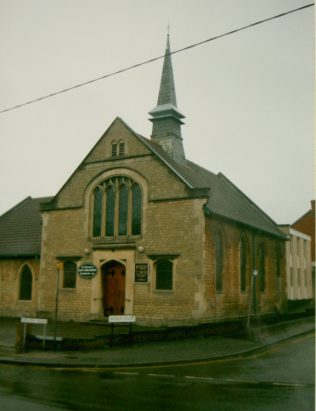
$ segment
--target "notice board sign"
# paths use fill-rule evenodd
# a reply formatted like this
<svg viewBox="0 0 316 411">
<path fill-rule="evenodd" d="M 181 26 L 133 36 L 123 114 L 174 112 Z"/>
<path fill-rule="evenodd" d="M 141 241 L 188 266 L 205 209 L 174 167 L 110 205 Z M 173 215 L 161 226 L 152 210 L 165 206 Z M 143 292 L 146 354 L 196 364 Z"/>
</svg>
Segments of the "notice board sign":
<svg viewBox="0 0 316 411">
<path fill-rule="evenodd" d="M 138 283 L 147 283 L 148 281 L 148 263 L 136 263 L 135 266 L 135 282 Z"/>
<path fill-rule="evenodd" d="M 84 263 L 86 264 L 82 264 L 78 269 L 78 272 L 81 278 L 90 279 L 94 277 L 97 273 L 97 267 L 94 265 L 90 263 Z"/>
</svg>

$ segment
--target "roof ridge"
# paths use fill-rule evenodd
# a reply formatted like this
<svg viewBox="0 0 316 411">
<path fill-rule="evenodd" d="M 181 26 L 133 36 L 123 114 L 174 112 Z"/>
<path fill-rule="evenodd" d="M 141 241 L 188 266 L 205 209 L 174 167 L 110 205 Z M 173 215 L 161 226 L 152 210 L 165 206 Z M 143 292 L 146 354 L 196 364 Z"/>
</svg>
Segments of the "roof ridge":
<svg viewBox="0 0 316 411">
<path fill-rule="evenodd" d="M 1 218 L 6 215 L 10 213 L 14 210 L 20 206 L 28 200 L 30 200 L 33 198 L 30 196 L 28 196 L 22 200 L 18 203 L 16 204 L 8 210 L 3 213 L 0 217 Z"/>
<path fill-rule="evenodd" d="M 303 218 L 309 215 L 310 214 L 315 215 L 312 209 L 309 210 L 303 214 L 291 224 L 291 226 L 295 225 L 297 223 Z"/>
</svg>

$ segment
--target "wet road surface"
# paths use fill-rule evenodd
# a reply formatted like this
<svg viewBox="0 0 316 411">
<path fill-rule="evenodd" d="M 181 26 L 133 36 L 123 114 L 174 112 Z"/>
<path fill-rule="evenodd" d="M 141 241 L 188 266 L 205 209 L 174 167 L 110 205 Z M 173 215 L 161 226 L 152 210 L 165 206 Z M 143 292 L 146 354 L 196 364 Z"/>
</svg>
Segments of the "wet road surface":
<svg viewBox="0 0 316 411">
<path fill-rule="evenodd" d="M 254 411 L 259 410 L 276 411 L 314 411 L 314 378 L 315 372 L 314 359 L 315 341 L 314 333 L 291 339 L 275 345 L 260 353 L 247 357 L 171 366 L 139 367 L 108 369 L 56 369 L 24 366 L 0 365 L 0 408 L 4 410 L 41 410 L 45 411 L 61 409 L 86 410 L 135 410 L 142 411 L 171 410 L 175 411 L 214 410 Z"/>
</svg>

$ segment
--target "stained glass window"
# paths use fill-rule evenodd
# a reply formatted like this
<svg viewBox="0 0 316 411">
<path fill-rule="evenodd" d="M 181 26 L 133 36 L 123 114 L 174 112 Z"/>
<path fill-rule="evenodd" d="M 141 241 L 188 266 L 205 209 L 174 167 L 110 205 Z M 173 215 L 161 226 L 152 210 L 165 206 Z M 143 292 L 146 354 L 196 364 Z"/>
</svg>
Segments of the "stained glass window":
<svg viewBox="0 0 316 411">
<path fill-rule="evenodd" d="M 141 234 L 141 223 L 142 203 L 142 198 L 140 186 L 137 184 L 133 184 L 132 187 L 132 235 L 137 235 Z"/>
<path fill-rule="evenodd" d="M 115 208 L 115 190 L 113 186 L 109 185 L 106 190 L 106 236 L 114 236 L 114 228 Z"/>
<path fill-rule="evenodd" d="M 97 187 L 94 193 L 94 207 L 93 228 L 93 235 L 94 237 L 101 236 L 101 230 L 102 210 L 102 192 L 100 188 L 101 187 Z"/>
<path fill-rule="evenodd" d="M 140 186 L 127 176 L 114 176 L 100 183 L 93 193 L 93 207 L 92 226 L 93 237 L 112 237 L 132 235 L 140 235 L 142 231 L 142 191 Z"/>
<path fill-rule="evenodd" d="M 118 234 L 121 235 L 126 235 L 127 233 L 128 210 L 128 188 L 125 183 L 120 186 L 119 193 L 119 219 Z"/>
</svg>

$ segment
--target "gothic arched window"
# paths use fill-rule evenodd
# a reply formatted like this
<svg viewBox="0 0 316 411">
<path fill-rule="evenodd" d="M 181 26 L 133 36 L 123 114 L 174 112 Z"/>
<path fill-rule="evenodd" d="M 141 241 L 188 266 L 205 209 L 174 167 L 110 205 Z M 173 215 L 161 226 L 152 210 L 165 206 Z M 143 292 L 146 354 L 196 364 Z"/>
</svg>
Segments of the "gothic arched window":
<svg viewBox="0 0 316 411">
<path fill-rule="evenodd" d="M 119 190 L 119 218 L 118 235 L 121 236 L 127 235 L 128 213 L 128 206 L 129 190 L 126 184 L 125 185 L 124 183 L 120 185 Z"/>
<path fill-rule="evenodd" d="M 33 280 L 32 277 L 32 273 L 28 265 L 27 264 L 23 266 L 20 276 L 20 284 L 19 299 L 22 300 L 31 300 L 32 298 L 32 284 Z"/>
<path fill-rule="evenodd" d="M 133 235 L 140 235 L 142 230 L 142 194 L 141 187 L 130 178 L 123 176 L 116 176 L 108 179 L 99 184 L 94 191 L 93 198 L 93 230 L 93 237 L 113 237 Z"/>
<path fill-rule="evenodd" d="M 265 291 L 265 252 L 263 244 L 261 244 L 259 245 L 258 254 L 258 259 L 259 275 L 259 279 L 260 291 Z"/>
<path fill-rule="evenodd" d="M 244 238 L 241 238 L 240 242 L 239 243 L 239 263 L 240 283 L 240 290 L 242 291 L 246 291 L 246 265 L 247 261 L 246 250 L 246 243 Z"/>
<path fill-rule="evenodd" d="M 141 224 L 142 204 L 142 197 L 141 190 L 139 185 L 134 183 L 132 186 L 132 235 L 136 235 L 141 234 Z"/>
<path fill-rule="evenodd" d="M 215 234 L 214 242 L 215 250 L 215 279 L 216 291 L 219 292 L 223 291 L 223 281 L 222 277 L 223 269 L 223 249 L 222 236 L 219 230 L 217 230 Z"/>
<path fill-rule="evenodd" d="M 114 228 L 115 208 L 115 187 L 111 184 L 109 184 L 106 188 L 106 218 L 105 222 L 106 232 L 106 236 L 113 236 L 114 234 Z"/>
<path fill-rule="evenodd" d="M 275 250 L 275 265 L 276 273 L 275 271 L 276 277 L 276 289 L 277 293 L 280 293 L 281 291 L 281 251 L 279 246 L 277 246 Z"/>
<path fill-rule="evenodd" d="M 101 229 L 102 209 L 102 193 L 101 188 L 97 187 L 94 193 L 94 207 L 93 228 L 93 236 L 96 237 L 101 235 Z"/>
</svg>

